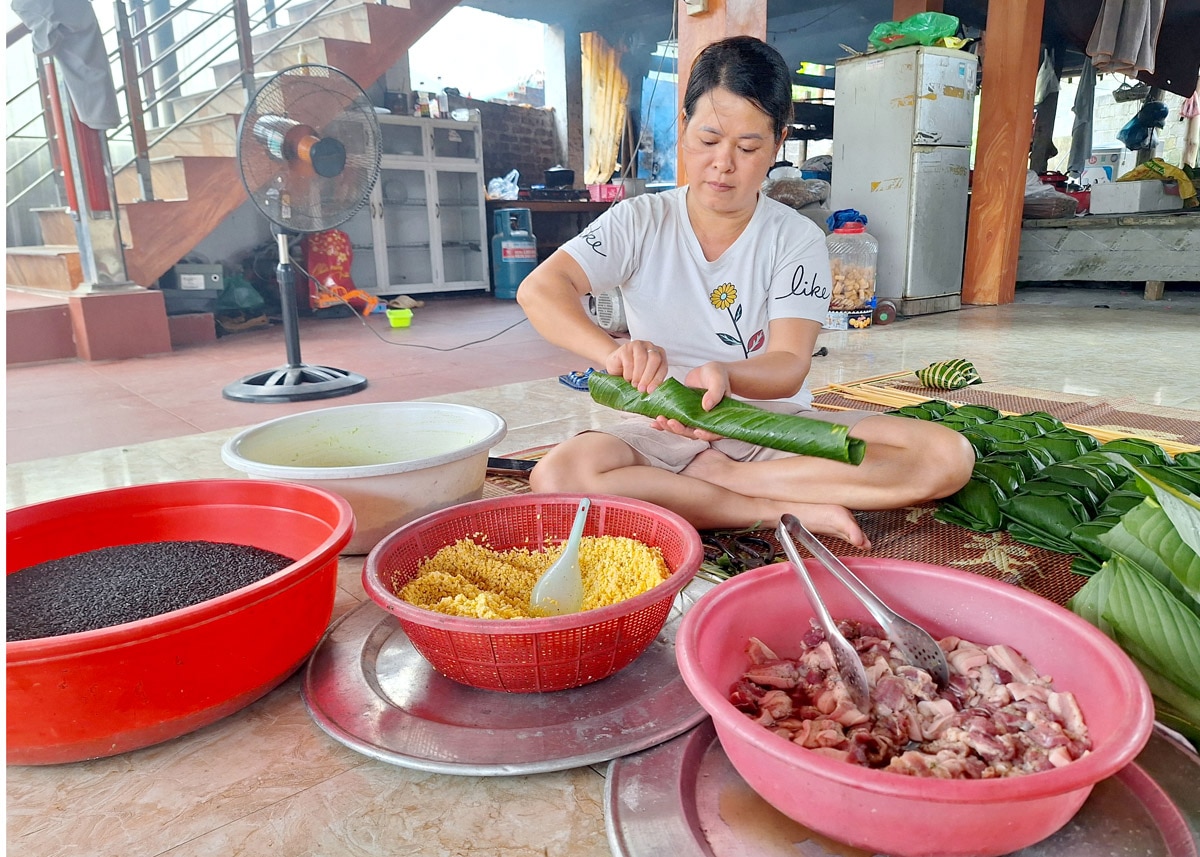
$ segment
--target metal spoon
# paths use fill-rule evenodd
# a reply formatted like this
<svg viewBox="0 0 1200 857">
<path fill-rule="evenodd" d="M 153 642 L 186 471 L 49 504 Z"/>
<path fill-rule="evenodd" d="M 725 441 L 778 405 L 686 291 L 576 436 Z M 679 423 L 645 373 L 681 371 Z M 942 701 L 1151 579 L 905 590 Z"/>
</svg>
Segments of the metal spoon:
<svg viewBox="0 0 1200 857">
<path fill-rule="evenodd" d="M 815 558 L 840 580 L 864 605 L 878 623 L 888 638 L 911 664 L 928 672 L 939 688 L 944 688 L 949 680 L 949 670 L 946 657 L 934 638 L 921 627 L 899 615 L 877 596 L 844 564 L 792 515 L 786 513 L 781 520 L 780 530 L 803 544 Z M 790 540 L 781 539 L 786 549 Z"/>
<path fill-rule="evenodd" d="M 805 565 L 796 548 L 789 531 L 792 520 L 799 526 L 799 521 L 790 515 L 784 515 L 778 528 L 779 540 L 793 567 L 802 581 L 809 599 L 832 650 L 834 661 L 851 700 L 858 709 L 865 711 L 869 709 L 869 687 L 866 672 L 858 653 L 838 629 L 827 609 Z"/>
<path fill-rule="evenodd" d="M 583 497 L 580 501 L 569 537 L 560 556 L 540 577 L 533 588 L 530 601 L 531 610 L 536 616 L 561 615 L 581 611 L 584 593 L 579 558 L 579 546 L 591 501 Z"/>
</svg>

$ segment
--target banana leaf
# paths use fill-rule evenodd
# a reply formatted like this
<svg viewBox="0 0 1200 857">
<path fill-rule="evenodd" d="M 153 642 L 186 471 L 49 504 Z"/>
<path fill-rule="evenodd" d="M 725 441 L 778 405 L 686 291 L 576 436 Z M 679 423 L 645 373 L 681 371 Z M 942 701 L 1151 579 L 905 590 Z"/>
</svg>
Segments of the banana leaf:
<svg viewBox="0 0 1200 857">
<path fill-rule="evenodd" d="M 935 399 L 931 399 L 920 403 L 918 406 L 932 414 L 936 419 L 946 415 L 954 410 L 953 406 L 943 400 Z"/>
<path fill-rule="evenodd" d="M 1140 504 L 1146 499 L 1146 495 L 1132 488 L 1121 488 L 1109 494 L 1097 511 L 1097 515 L 1106 515 L 1113 514 L 1122 515 Z"/>
<path fill-rule="evenodd" d="M 957 415 L 968 417 L 979 422 L 989 423 L 995 421 L 1001 417 L 1000 411 L 995 408 L 989 406 L 972 404 L 967 404 L 958 407 L 955 411 Z"/>
<path fill-rule="evenodd" d="M 1017 469 L 1020 473 L 1021 482 L 1032 478 L 1040 471 L 1041 467 L 1027 451 L 1023 450 L 1019 452 L 993 452 L 984 460 L 1005 464 Z"/>
<path fill-rule="evenodd" d="M 992 455 L 1005 454 L 1017 454 L 1029 459 L 1039 471 L 1043 468 L 1057 461 L 1052 452 L 1032 442 L 1041 438 L 1031 438 L 1026 442 L 1012 442 L 998 441 L 995 445 L 995 451 Z"/>
<path fill-rule="evenodd" d="M 1066 462 L 1057 463 L 1044 469 L 1037 475 L 1036 480 L 1056 482 L 1062 484 L 1079 484 L 1090 488 L 1099 501 L 1096 508 L 1116 487 L 1115 480 L 1102 470 L 1078 463 L 1082 457 Z"/>
<path fill-rule="evenodd" d="M 969 414 L 962 414 L 957 411 L 954 411 L 943 416 L 938 420 L 942 425 L 960 432 L 965 429 L 982 424 L 985 420 L 974 417 Z"/>
<path fill-rule="evenodd" d="M 1000 489 L 987 477 L 973 475 L 958 492 L 940 501 L 934 513 L 935 519 L 967 528 L 979 532 L 994 532 L 1001 528 L 1002 521 L 999 504 L 1000 498 Z"/>
<path fill-rule="evenodd" d="M 1081 455 L 1088 451 L 1079 439 L 1069 434 L 1061 433 L 1061 430 L 1034 438 L 1030 438 L 1027 443 L 1030 448 L 1045 451 L 1053 460 L 1049 463 L 1068 461 Z"/>
<path fill-rule="evenodd" d="M 1069 493 L 1053 494 L 1035 494 L 1022 492 L 1002 502 L 1000 506 L 1005 528 L 1013 538 L 1020 542 L 1066 554 L 1078 554 L 1078 547 L 1070 540 L 1070 533 L 1078 524 L 1091 517 L 1083 503 Z"/>
<path fill-rule="evenodd" d="M 1099 566 L 1112 555 L 1111 549 L 1101 540 L 1100 536 L 1106 533 L 1121 522 L 1120 515 L 1108 515 L 1081 522 L 1073 528 L 1070 534 L 1070 539 L 1079 549 L 1082 555 L 1092 558 L 1095 562 L 1095 567 L 1092 571 L 1098 570 Z"/>
<path fill-rule="evenodd" d="M 975 427 L 969 427 L 958 431 L 972 446 L 977 459 L 982 459 L 992 452 L 992 446 L 995 441 L 991 437 L 975 431 Z"/>
<path fill-rule="evenodd" d="M 1074 556 L 1070 566 L 1071 573 L 1087 577 L 1093 576 L 1099 572 L 1103 563 L 1086 553 L 1081 553 Z"/>
<path fill-rule="evenodd" d="M 1059 428 L 1047 433 L 1047 436 L 1054 437 L 1073 437 L 1078 440 L 1082 447 L 1083 447 L 1080 454 L 1098 449 L 1101 443 L 1093 436 L 1083 431 L 1066 426 L 1063 426 Z"/>
<path fill-rule="evenodd" d="M 1111 553 L 1118 553 L 1132 561 L 1157 580 L 1190 610 L 1200 616 L 1200 557 L 1183 540 L 1175 527 L 1160 505 L 1151 498 L 1147 498 L 1143 503 L 1123 515 L 1120 522 L 1099 539 Z"/>
<path fill-rule="evenodd" d="M 914 373 L 925 387 L 950 390 L 957 389 L 973 384 L 981 384 L 982 380 L 972 363 L 961 358 L 933 363 L 923 369 L 918 370 Z"/>
<path fill-rule="evenodd" d="M 1126 437 L 1107 441 L 1098 448 L 1102 451 L 1119 454 L 1131 460 L 1136 464 L 1171 464 L 1171 458 L 1159 445 L 1143 438 Z"/>
<path fill-rule="evenodd" d="M 1097 512 L 1103 498 L 1099 497 L 1091 487 L 1076 483 L 1068 483 L 1034 479 L 1023 484 L 1019 493 L 1043 496 L 1070 495 L 1083 504 L 1087 512 L 1087 519 L 1094 517 Z"/>
<path fill-rule="evenodd" d="M 1200 475 L 1193 474 L 1189 468 L 1164 465 L 1147 464 L 1140 467 L 1139 469 L 1187 493 L 1200 497 Z"/>
<path fill-rule="evenodd" d="M 1029 435 L 1024 431 L 1016 427 L 1002 425 L 998 423 L 985 423 L 964 429 L 960 432 L 972 445 L 980 456 L 986 455 L 994 451 L 994 445 L 998 441 L 1020 442 L 1028 439 Z"/>
<path fill-rule="evenodd" d="M 770 412 L 749 403 L 729 398 L 724 399 L 708 412 L 701 406 L 702 392 L 668 378 L 652 394 L 643 394 L 622 378 L 602 373 L 593 373 L 589 379 L 589 391 L 596 402 L 615 409 L 653 417 L 663 415 L 689 426 L 703 429 L 723 436 L 793 453 L 825 458 L 857 465 L 861 462 L 865 453 L 865 441 L 850 436 L 848 427 L 804 417 Z"/>
<path fill-rule="evenodd" d="M 1114 489 L 1127 483 L 1130 478 L 1130 471 L 1118 462 L 1112 460 L 1099 449 L 1082 455 L 1070 460 L 1069 464 L 1084 466 L 1104 472 L 1113 481 Z"/>
<path fill-rule="evenodd" d="M 992 481 L 1001 492 L 1002 497 L 1006 498 L 1018 492 L 1024 480 L 1023 474 L 1017 466 L 1008 462 L 991 459 L 984 459 L 976 462 L 973 469 L 973 475 L 980 475 Z"/>
<path fill-rule="evenodd" d="M 1026 437 L 1039 436 L 1052 430 L 1057 426 L 1046 426 L 1042 421 L 1023 416 L 1004 416 L 990 424 L 992 425 L 1015 428 L 1023 432 Z"/>
<path fill-rule="evenodd" d="M 1063 422 L 1058 418 L 1044 411 L 1035 411 L 1026 413 L 1020 415 L 1022 419 L 1027 419 L 1036 421 L 1044 428 L 1047 433 L 1063 427 Z"/>
<path fill-rule="evenodd" d="M 893 415 L 931 421 L 936 419 L 938 415 L 931 410 L 917 405 L 906 405 L 888 412 Z"/>
</svg>

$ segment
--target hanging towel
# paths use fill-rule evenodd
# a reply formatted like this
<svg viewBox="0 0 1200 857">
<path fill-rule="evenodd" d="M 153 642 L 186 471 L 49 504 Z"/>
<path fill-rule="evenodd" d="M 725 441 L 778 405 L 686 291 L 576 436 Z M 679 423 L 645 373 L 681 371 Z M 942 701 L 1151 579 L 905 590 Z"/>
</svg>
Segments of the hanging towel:
<svg viewBox="0 0 1200 857">
<path fill-rule="evenodd" d="M 1067 168 L 1067 175 L 1081 176 L 1091 156 L 1093 132 L 1092 128 L 1095 92 L 1096 70 L 1090 57 L 1085 57 L 1080 75 L 1073 108 L 1074 117 L 1071 134 L 1071 144 Z"/>
<path fill-rule="evenodd" d="M 1120 73 L 1134 78 L 1141 72 L 1153 72 L 1155 67 L 1155 53 L 1166 0 L 1102 0 L 1101 8 L 1086 49 L 1087 55 L 1093 58 L 1096 71 L 1104 73 Z"/>
<path fill-rule="evenodd" d="M 83 124 L 96 130 L 116 128 L 121 122 L 111 70 L 99 23 L 89 0 L 13 0 L 11 7 L 30 30 L 34 50 L 40 56 L 51 55 L 57 62 L 71 100 Z"/>
</svg>

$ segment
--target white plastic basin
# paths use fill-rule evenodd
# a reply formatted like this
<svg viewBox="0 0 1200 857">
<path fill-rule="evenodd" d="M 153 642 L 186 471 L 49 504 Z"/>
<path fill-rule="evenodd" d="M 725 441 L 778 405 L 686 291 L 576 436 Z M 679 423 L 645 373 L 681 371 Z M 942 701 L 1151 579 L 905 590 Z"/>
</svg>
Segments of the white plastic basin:
<svg viewBox="0 0 1200 857">
<path fill-rule="evenodd" d="M 473 406 L 431 402 L 386 402 L 320 409 L 271 420 L 240 432 L 221 448 L 224 463 L 253 477 L 306 484 L 338 493 L 351 503 L 357 530 L 342 553 L 365 554 L 390 532 L 425 514 L 482 497 L 489 450 L 505 436 L 508 427 L 500 416 Z"/>
</svg>

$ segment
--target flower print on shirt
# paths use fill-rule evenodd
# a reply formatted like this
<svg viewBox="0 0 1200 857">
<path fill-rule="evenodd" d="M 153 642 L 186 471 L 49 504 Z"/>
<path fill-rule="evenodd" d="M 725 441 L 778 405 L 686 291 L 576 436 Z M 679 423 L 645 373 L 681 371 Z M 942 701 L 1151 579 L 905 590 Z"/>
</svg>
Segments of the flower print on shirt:
<svg viewBox="0 0 1200 857">
<path fill-rule="evenodd" d="M 741 348 L 745 357 L 762 348 L 765 342 L 765 332 L 760 329 L 751 336 L 747 343 L 737 325 L 742 317 L 742 307 L 737 304 L 737 289 L 733 283 L 723 283 L 711 292 L 709 298 L 712 305 L 716 310 L 727 312 L 732 323 L 735 335 L 720 332 L 716 334 L 725 345 Z"/>
</svg>

